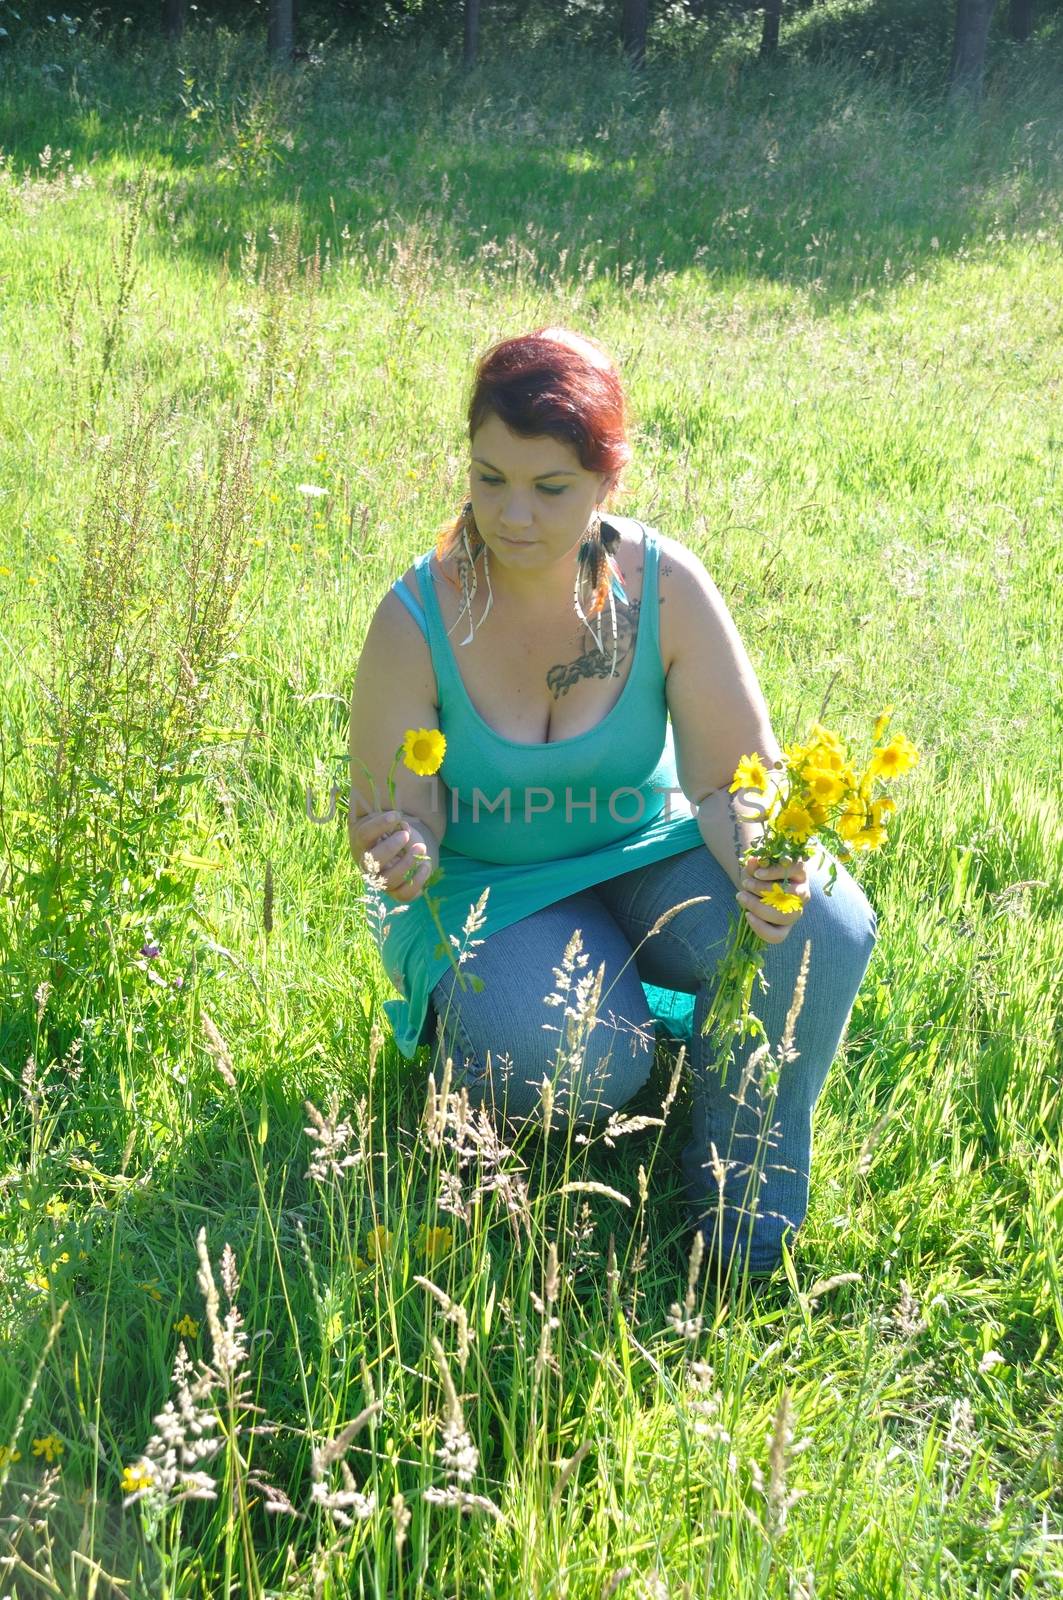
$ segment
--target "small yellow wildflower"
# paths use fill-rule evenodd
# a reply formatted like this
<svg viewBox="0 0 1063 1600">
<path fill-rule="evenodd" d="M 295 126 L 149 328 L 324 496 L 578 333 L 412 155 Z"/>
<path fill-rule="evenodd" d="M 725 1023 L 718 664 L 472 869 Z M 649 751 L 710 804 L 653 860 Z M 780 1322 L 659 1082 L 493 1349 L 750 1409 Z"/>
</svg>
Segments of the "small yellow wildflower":
<svg viewBox="0 0 1063 1600">
<path fill-rule="evenodd" d="M 0 1470 L 15 1462 L 21 1460 L 21 1452 L 18 1450 L 6 1445 L 0 1445 Z"/>
<path fill-rule="evenodd" d="M 324 451 L 320 451 L 313 458 L 316 464 L 324 463 L 327 459 L 327 453 Z"/>
<path fill-rule="evenodd" d="M 49 563 L 58 564 L 58 557 L 53 554 L 49 554 L 47 558 Z"/>
<path fill-rule="evenodd" d="M 811 798 L 827 806 L 833 805 L 842 799 L 848 786 L 837 772 L 818 767 L 806 773 L 806 780 Z"/>
<path fill-rule="evenodd" d="M 30 586 L 36 586 L 39 581 L 37 577 L 30 575 L 27 580 L 27 581 Z"/>
<path fill-rule="evenodd" d="M 775 820 L 775 828 L 787 837 L 799 842 L 804 842 L 813 832 L 815 824 L 809 809 L 796 802 L 789 802 L 779 813 Z"/>
<path fill-rule="evenodd" d="M 148 1462 L 142 1461 L 133 1466 L 127 1466 L 123 1469 L 122 1484 L 122 1492 L 129 1495 L 151 1487 L 154 1480 L 154 1476 Z"/>
<path fill-rule="evenodd" d="M 54 1196 L 45 1205 L 45 1214 L 53 1218 L 62 1219 L 70 1212 L 70 1204 Z"/>
<path fill-rule="evenodd" d="M 888 705 L 879 715 L 874 724 L 872 736 L 872 742 L 877 745 L 882 737 L 886 727 L 894 709 L 894 705 Z"/>
<path fill-rule="evenodd" d="M 320 558 L 328 557 L 328 548 L 322 545 L 318 545 L 315 549 L 315 555 Z"/>
<path fill-rule="evenodd" d="M 393 1244 L 394 1232 L 382 1226 L 378 1226 L 368 1232 L 366 1244 L 366 1253 L 371 1261 L 380 1261 Z"/>
<path fill-rule="evenodd" d="M 735 771 L 729 792 L 734 792 L 740 789 L 751 788 L 760 792 L 766 792 L 768 785 L 768 771 L 760 755 L 755 752 L 750 755 L 742 755 Z"/>
<path fill-rule="evenodd" d="M 802 901 L 798 896 L 784 889 L 780 883 L 776 882 L 771 885 L 769 889 L 758 896 L 763 903 L 785 913 L 800 911 L 802 907 Z"/>
<path fill-rule="evenodd" d="M 140 1282 L 136 1285 L 157 1302 L 161 1302 L 163 1297 L 158 1286 L 158 1280 L 153 1280 L 149 1282 Z"/>
<path fill-rule="evenodd" d="M 43 1456 L 50 1465 L 63 1453 L 64 1447 L 63 1443 L 54 1433 L 50 1433 L 42 1438 L 34 1439 L 32 1449 L 35 1456 Z"/>
<path fill-rule="evenodd" d="M 35 1273 L 29 1275 L 26 1281 L 29 1286 L 37 1289 L 42 1292 L 47 1292 L 49 1288 L 49 1279 L 44 1273 Z"/>
<path fill-rule="evenodd" d="M 907 772 L 919 761 L 919 753 L 903 734 L 896 734 L 887 745 L 874 750 L 867 769 L 867 775 L 889 781 Z"/>
<path fill-rule="evenodd" d="M 438 771 L 444 758 L 446 747 L 446 737 L 437 729 L 407 729 L 405 734 L 403 750 L 403 761 L 408 768 L 418 775 L 432 775 Z"/>
<path fill-rule="evenodd" d="M 5 565 L 0 565 L 0 577 L 7 577 L 11 576 L 11 569 Z"/>
<path fill-rule="evenodd" d="M 188 1314 L 186 1314 L 174 1324 L 175 1329 L 178 1333 L 188 1337 L 197 1337 L 199 1332 L 199 1323 Z"/>
<path fill-rule="evenodd" d="M 265 546 L 266 542 L 265 538 L 258 537 L 252 540 L 252 545 L 256 548 L 261 548 Z"/>
<path fill-rule="evenodd" d="M 294 554 L 298 554 L 302 552 L 303 548 L 302 542 L 298 541 L 294 541 L 289 544 L 290 551 Z"/>
<path fill-rule="evenodd" d="M 450 1249 L 453 1241 L 453 1230 L 447 1226 L 429 1228 L 422 1224 L 415 1239 L 415 1247 L 423 1252 L 429 1260 L 433 1260 Z"/>
</svg>

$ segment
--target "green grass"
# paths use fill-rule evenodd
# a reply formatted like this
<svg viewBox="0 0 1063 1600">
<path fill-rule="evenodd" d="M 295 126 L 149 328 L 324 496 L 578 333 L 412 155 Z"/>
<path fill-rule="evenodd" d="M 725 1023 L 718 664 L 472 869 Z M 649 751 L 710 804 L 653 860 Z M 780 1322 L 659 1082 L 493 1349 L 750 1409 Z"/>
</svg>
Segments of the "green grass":
<svg viewBox="0 0 1063 1600">
<path fill-rule="evenodd" d="M 0 262 L 7 309 L 0 325 L 0 1094 L 0 1435 L 21 1453 L 5 1467 L 0 1592 L 21 1595 L 478 1595 L 995 1596 L 1056 1594 L 1061 1580 L 1061 830 L 1059 256 L 1063 92 L 1047 49 L 1000 69 L 981 112 L 961 116 L 840 67 L 657 66 L 637 88 L 620 66 L 576 53 L 485 65 L 470 82 L 415 49 L 343 53 L 280 84 L 247 46 L 224 36 L 115 60 L 89 39 L 7 58 L 0 81 Z M 888 848 L 857 863 L 881 936 L 817 1112 L 812 1204 L 788 1273 L 752 1292 L 697 1285 L 704 1329 L 689 1343 L 667 1321 L 688 1280 L 678 1161 L 689 1100 L 684 1079 L 665 1125 L 588 1145 L 534 1139 L 501 1167 L 525 1167 L 527 1222 L 490 1191 L 460 1220 L 439 1208 L 440 1174 L 459 1162 L 425 1132 L 426 1060 L 411 1068 L 390 1045 L 380 1008 L 390 992 L 367 931 L 342 820 L 312 825 L 345 756 L 347 706 L 361 638 L 377 599 L 462 495 L 462 413 L 471 361 L 490 340 L 550 319 L 595 333 L 614 351 L 632 396 L 636 453 L 623 506 L 696 548 L 728 599 L 785 741 L 818 716 L 854 737 L 885 704 L 920 751 Z M 121 528 L 139 528 L 121 627 L 129 669 L 99 713 L 101 768 L 123 805 L 87 780 L 80 796 L 107 871 L 62 883 L 72 918 L 43 937 L 12 870 L 48 862 L 40 786 L 50 727 L 41 677 L 78 650 L 88 527 Z M 250 1411 L 220 1409 L 234 1435 L 212 1465 L 220 1494 L 155 1521 L 122 1506 L 122 1470 L 141 1456 L 168 1395 L 182 1316 L 199 1322 L 193 1353 L 211 1355 L 195 1246 L 203 1227 L 216 1278 L 225 1242 L 236 1252 Z M 128 758 L 177 675 L 168 610 L 208 521 L 196 506 L 235 408 L 250 397 L 250 484 L 225 492 L 248 563 L 184 766 L 150 804 Z M 378 1510 L 343 1530 L 312 1502 L 313 1451 L 376 1400 L 346 1459 Z M 463 1514 L 424 1495 L 446 1481 L 436 1449 L 449 1400 L 431 1337 L 442 1340 L 479 1466 L 464 1488 L 493 1502 Z M 334 1094 L 363 1157 L 340 1179 L 308 1180 L 307 1109 Z M 148 431 L 158 457 L 106 499 L 104 463 L 126 458 L 135 407 L 167 406 Z M 658 1115 L 674 1063 L 664 1050 L 633 1112 Z M 560 1262 L 548 1361 L 538 1365 L 551 1241 Z M 301 1513 L 265 1512 L 247 1458 Z M 469 1319 L 464 1373 L 458 1323 L 416 1277 L 429 1277 Z M 32 1443 L 52 1433 L 63 1443 L 53 1484 Z M 696 1359 L 713 1368 L 705 1409 L 692 1406 Z M 229 1087 L 202 1013 L 225 1040 L 237 1088 Z M 491 1173 L 482 1154 L 461 1169 L 465 1193 Z M 602 1183 L 620 1195 L 564 1193 L 566 1180 Z M 433 1261 L 420 1228 L 453 1229 Z M 377 1263 L 366 1237 L 378 1225 L 392 1234 Z M 770 1494 L 769 1433 L 785 1480 Z M 396 1490 L 412 1515 L 401 1545 Z"/>
</svg>

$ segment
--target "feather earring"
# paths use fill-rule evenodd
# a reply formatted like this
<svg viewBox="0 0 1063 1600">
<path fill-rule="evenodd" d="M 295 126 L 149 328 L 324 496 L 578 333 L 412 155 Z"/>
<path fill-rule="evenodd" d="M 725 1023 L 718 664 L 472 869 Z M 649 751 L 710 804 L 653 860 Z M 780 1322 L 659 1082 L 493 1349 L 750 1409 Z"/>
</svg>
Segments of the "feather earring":
<svg viewBox="0 0 1063 1600">
<path fill-rule="evenodd" d="M 472 553 L 469 540 L 469 528 L 474 525 L 471 503 L 466 502 L 463 514 L 461 538 L 466 560 L 461 567 L 461 577 L 463 593 L 463 604 L 448 632 L 448 637 L 466 612 L 469 618 L 469 630 L 465 638 L 460 641 L 460 645 L 466 645 L 472 641 L 476 630 L 488 614 L 493 603 L 493 593 L 489 569 L 489 553 L 486 546 L 481 542 L 484 559 L 484 574 L 487 586 L 488 598 L 479 622 L 474 625 L 472 606 L 478 587 L 475 559 Z"/>
<path fill-rule="evenodd" d="M 593 563 L 592 581 L 596 580 L 600 570 L 600 561 L 604 558 L 612 575 L 616 573 L 615 565 L 605 552 L 601 536 L 601 514 L 596 511 L 591 527 L 592 531 L 586 535 L 580 546 L 573 595 L 574 610 L 594 640 L 600 654 L 605 655 L 605 650 L 601 629 L 601 610 L 596 612 L 597 626 L 593 629 L 582 607 L 580 593 L 585 564 L 588 559 Z M 618 653 L 618 630 L 612 584 L 607 590 L 613 639 L 610 676 L 615 676 Z"/>
</svg>

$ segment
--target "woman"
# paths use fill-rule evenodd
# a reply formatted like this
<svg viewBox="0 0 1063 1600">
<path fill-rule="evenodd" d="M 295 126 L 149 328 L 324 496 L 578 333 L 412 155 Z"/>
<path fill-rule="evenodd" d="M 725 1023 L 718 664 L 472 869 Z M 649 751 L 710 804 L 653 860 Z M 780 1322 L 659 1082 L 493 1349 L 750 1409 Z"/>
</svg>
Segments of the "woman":
<svg viewBox="0 0 1063 1600">
<path fill-rule="evenodd" d="M 544 1076 L 555 1081 L 555 1119 L 592 1120 L 622 1106 L 646 1081 L 653 1062 L 654 1028 L 693 996 L 689 1051 L 694 1088 L 691 1138 L 682 1155 L 693 1218 L 712 1250 L 760 1275 L 780 1264 L 782 1239 L 807 1213 L 812 1108 L 841 1040 L 876 937 L 876 916 L 841 863 L 829 898 L 823 891 L 832 858 L 777 864 L 758 879 L 738 859 L 759 833 L 728 785 L 740 758 L 755 751 L 774 767 L 784 764 L 755 673 L 723 599 L 699 559 L 674 540 L 605 508 L 630 457 L 623 389 L 612 361 L 596 342 L 555 327 L 496 343 L 478 362 L 469 407 L 469 502 L 379 603 L 365 639 L 352 701 L 350 845 L 377 898 L 376 935 L 384 965 L 404 999 L 385 1005 L 404 1056 L 436 1037 L 438 1067 L 448 1054 L 471 1099 L 513 1119 L 536 1115 Z M 773 1049 L 781 1041 L 806 940 L 812 940 L 803 1006 L 776 1097 L 762 1103 L 757 1081 L 735 1095 L 751 1047 L 736 1048 L 723 1083 L 701 1030 L 736 904 L 765 943 L 766 992 L 753 997 Z M 398 767 L 394 806 L 381 806 L 387 775 L 407 729 L 440 730 L 446 755 L 436 777 Z M 580 1061 L 559 1047 L 559 1026 L 580 982 L 592 1012 Z M 778 878 L 801 900 L 800 912 L 781 913 L 758 898 Z M 451 948 L 448 955 L 423 891 L 438 866 L 443 872 L 428 890 Z M 586 981 L 605 964 L 596 1011 Z"/>
</svg>

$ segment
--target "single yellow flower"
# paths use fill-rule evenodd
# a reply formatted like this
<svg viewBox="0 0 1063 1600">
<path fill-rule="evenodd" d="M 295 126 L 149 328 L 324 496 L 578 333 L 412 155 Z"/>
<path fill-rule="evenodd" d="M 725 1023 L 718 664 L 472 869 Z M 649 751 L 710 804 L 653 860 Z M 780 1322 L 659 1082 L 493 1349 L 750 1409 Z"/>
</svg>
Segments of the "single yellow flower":
<svg viewBox="0 0 1063 1600">
<path fill-rule="evenodd" d="M 123 1469 L 122 1482 L 122 1491 L 126 1494 L 132 1494 L 151 1487 L 154 1481 L 154 1475 L 150 1466 L 146 1461 L 142 1461 L 133 1466 L 127 1466 Z"/>
<path fill-rule="evenodd" d="M 5 565 L 0 565 L 0 577 L 7 577 L 11 575 L 11 569 Z"/>
<path fill-rule="evenodd" d="M 64 1447 L 62 1442 L 53 1432 L 41 1438 L 33 1440 L 32 1450 L 35 1456 L 43 1456 L 50 1465 L 63 1453 Z"/>
<path fill-rule="evenodd" d="M 885 829 L 881 827 L 870 826 L 853 836 L 850 841 L 855 848 L 873 851 L 881 847 L 885 842 L 887 836 Z"/>
<path fill-rule="evenodd" d="M 431 1260 L 449 1250 L 453 1241 L 453 1230 L 446 1226 L 430 1228 L 422 1224 L 415 1241 L 415 1246 L 419 1249 Z"/>
<path fill-rule="evenodd" d="M 766 904 L 784 913 L 800 911 L 802 907 L 802 901 L 798 896 L 784 889 L 781 884 L 776 882 L 772 884 L 768 890 L 760 894 L 759 898 Z"/>
<path fill-rule="evenodd" d="M 867 808 L 861 796 L 853 796 L 835 821 L 835 830 L 843 839 L 850 841 L 863 829 L 868 818 Z"/>
<path fill-rule="evenodd" d="M 369 1231 L 366 1243 L 366 1253 L 371 1261 L 380 1261 L 391 1247 L 394 1239 L 394 1233 L 381 1225 Z"/>
<path fill-rule="evenodd" d="M 892 704 L 885 707 L 876 720 L 874 724 L 872 735 L 872 743 L 877 745 L 882 736 L 895 707 Z"/>
<path fill-rule="evenodd" d="M 60 1219 L 66 1216 L 70 1210 L 70 1204 L 58 1198 L 53 1196 L 47 1203 L 45 1207 L 45 1214 L 56 1219 Z"/>
<path fill-rule="evenodd" d="M 298 541 L 292 541 L 289 546 L 291 553 L 298 554 L 302 552 L 303 546 L 302 542 Z"/>
<path fill-rule="evenodd" d="M 732 782 L 729 787 L 729 792 L 750 788 L 762 793 L 766 792 L 768 787 L 768 770 L 759 753 L 755 752 L 742 756 L 735 770 Z"/>
<path fill-rule="evenodd" d="M 181 1319 L 174 1324 L 175 1329 L 178 1333 L 188 1337 L 197 1337 L 199 1332 L 199 1323 L 188 1314 L 185 1314 Z"/>
<path fill-rule="evenodd" d="M 26 1281 L 29 1286 L 37 1289 L 42 1292 L 47 1292 L 49 1288 L 49 1280 L 45 1274 L 37 1272 L 29 1275 Z"/>
<path fill-rule="evenodd" d="M 908 772 L 919 761 L 919 753 L 903 734 L 896 734 L 887 745 L 874 750 L 867 769 L 869 775 L 888 781 Z"/>
<path fill-rule="evenodd" d="M 158 1287 L 158 1280 L 153 1280 L 149 1282 L 140 1282 L 136 1285 L 157 1302 L 161 1302 L 163 1297 Z"/>
<path fill-rule="evenodd" d="M 810 797 L 814 801 L 827 806 L 833 805 L 842 799 L 847 791 L 848 786 L 838 773 L 817 766 L 806 773 L 805 778 Z"/>
<path fill-rule="evenodd" d="M 405 734 L 402 759 L 407 767 L 418 775 L 432 775 L 438 771 L 444 758 L 446 747 L 445 736 L 437 729 L 407 729 Z"/>
<path fill-rule="evenodd" d="M 820 745 L 844 755 L 844 745 L 837 735 L 817 721 L 813 721 L 809 731 L 808 740 L 810 746 Z"/>
<path fill-rule="evenodd" d="M 803 843 L 814 832 L 815 823 L 807 808 L 796 802 L 789 802 L 779 813 L 775 820 L 775 828 L 787 837 Z"/>
<path fill-rule="evenodd" d="M 21 1460 L 21 1451 L 3 1444 L 0 1448 L 0 1470 L 6 1467 L 10 1464 Z"/>
</svg>

